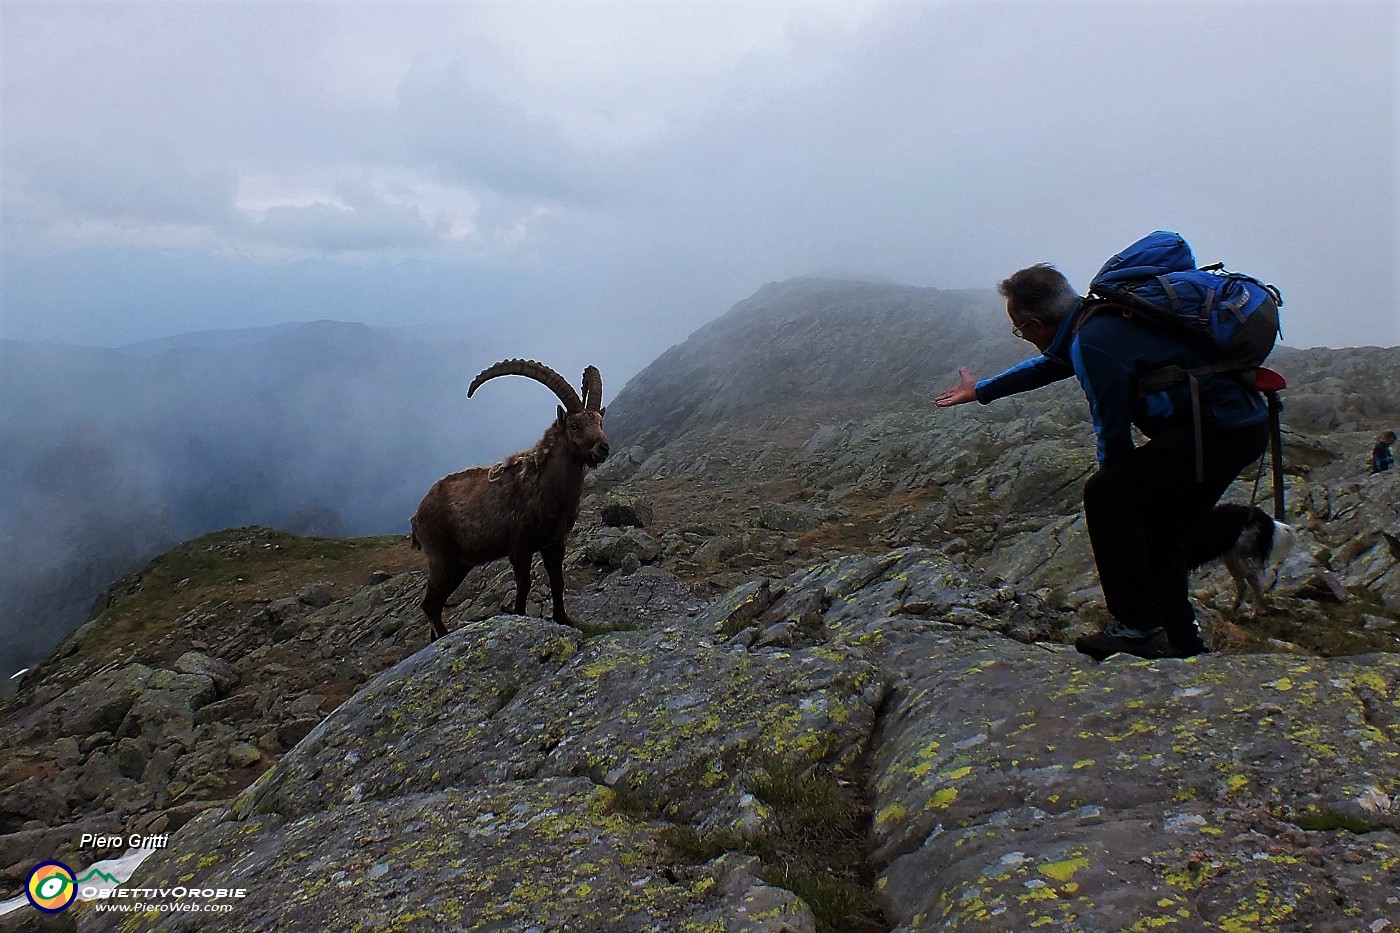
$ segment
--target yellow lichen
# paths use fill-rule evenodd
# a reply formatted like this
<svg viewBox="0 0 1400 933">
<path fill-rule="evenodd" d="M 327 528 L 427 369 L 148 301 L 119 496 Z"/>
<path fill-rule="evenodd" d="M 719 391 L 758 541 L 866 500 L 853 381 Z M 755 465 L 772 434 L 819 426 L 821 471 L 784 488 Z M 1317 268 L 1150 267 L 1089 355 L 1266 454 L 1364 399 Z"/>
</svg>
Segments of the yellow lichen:
<svg viewBox="0 0 1400 933">
<path fill-rule="evenodd" d="M 930 798 L 929 807 L 941 809 L 948 807 L 958 797 L 958 792 L 956 788 L 946 787 L 941 789 Z"/>
<path fill-rule="evenodd" d="M 882 809 L 876 814 L 875 821 L 877 824 L 882 826 L 903 819 L 907 812 L 903 804 L 896 801 L 891 803 Z"/>
<path fill-rule="evenodd" d="M 1079 870 L 1089 865 L 1089 859 L 1082 857 L 1074 857 L 1060 861 L 1038 866 L 1037 870 L 1042 874 L 1061 882 L 1066 882 Z"/>
</svg>

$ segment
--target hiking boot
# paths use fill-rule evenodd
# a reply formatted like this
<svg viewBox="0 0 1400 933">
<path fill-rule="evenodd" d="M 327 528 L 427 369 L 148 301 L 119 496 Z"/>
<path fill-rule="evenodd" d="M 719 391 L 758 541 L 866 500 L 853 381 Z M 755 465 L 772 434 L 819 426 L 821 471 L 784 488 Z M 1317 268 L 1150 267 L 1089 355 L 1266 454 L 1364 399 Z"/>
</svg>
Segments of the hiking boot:
<svg viewBox="0 0 1400 933">
<path fill-rule="evenodd" d="M 1170 639 L 1171 656 L 1178 658 L 1188 658 L 1210 653 L 1211 648 L 1196 634 L 1191 634 Z"/>
<path fill-rule="evenodd" d="M 1199 627 L 1194 619 L 1190 619 L 1184 626 L 1169 626 L 1168 637 L 1174 658 L 1187 658 L 1209 653 L 1210 649 L 1204 640 Z"/>
<path fill-rule="evenodd" d="M 1130 636 L 1103 632 L 1078 638 L 1074 643 L 1077 650 L 1099 662 L 1116 653 L 1130 654 L 1140 658 L 1150 659 L 1169 658 L 1178 656 L 1163 631 L 1159 630 L 1148 635 Z"/>
</svg>

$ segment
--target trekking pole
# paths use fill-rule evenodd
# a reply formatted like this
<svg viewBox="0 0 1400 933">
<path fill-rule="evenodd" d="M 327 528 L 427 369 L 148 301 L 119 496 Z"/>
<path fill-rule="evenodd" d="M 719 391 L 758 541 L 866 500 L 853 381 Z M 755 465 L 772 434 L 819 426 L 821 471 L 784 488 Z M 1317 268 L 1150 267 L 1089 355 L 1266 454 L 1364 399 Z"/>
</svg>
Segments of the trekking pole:
<svg viewBox="0 0 1400 933">
<path fill-rule="evenodd" d="M 1269 450 L 1266 447 L 1266 451 L 1262 454 L 1256 466 L 1256 474 L 1249 502 L 1250 506 L 1252 507 L 1257 505 L 1259 487 L 1265 467 L 1265 461 L 1269 454 Z M 1272 445 L 1272 439 L 1270 439 L 1270 448 Z"/>
<path fill-rule="evenodd" d="M 1282 404 L 1278 392 L 1286 387 L 1286 381 L 1282 375 L 1272 370 L 1261 367 L 1255 371 L 1255 387 L 1266 395 L 1268 406 L 1269 432 L 1269 443 L 1272 453 L 1272 466 L 1274 493 L 1274 506 L 1275 518 L 1279 521 L 1285 521 L 1285 505 L 1283 471 L 1283 459 L 1281 429 L 1281 418 Z"/>
<path fill-rule="evenodd" d="M 1272 455 L 1272 466 L 1274 490 L 1274 504 L 1275 518 L 1279 521 L 1284 521 L 1286 514 L 1284 493 L 1283 462 L 1281 432 L 1281 413 L 1282 405 L 1276 392 L 1269 392 L 1268 396 Z"/>
</svg>

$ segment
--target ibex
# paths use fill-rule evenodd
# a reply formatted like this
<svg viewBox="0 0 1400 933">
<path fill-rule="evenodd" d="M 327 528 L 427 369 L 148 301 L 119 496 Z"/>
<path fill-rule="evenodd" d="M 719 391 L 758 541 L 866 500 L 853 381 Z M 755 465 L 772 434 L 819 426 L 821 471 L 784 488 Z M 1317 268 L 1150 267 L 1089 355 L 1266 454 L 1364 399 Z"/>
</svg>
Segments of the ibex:
<svg viewBox="0 0 1400 933">
<path fill-rule="evenodd" d="M 602 382 L 599 370 L 591 365 L 583 371 L 582 400 L 565 378 L 534 360 L 510 359 L 493 364 L 475 377 L 467 393 L 469 398 L 484 382 L 501 375 L 519 375 L 534 379 L 551 389 L 563 403 L 554 422 L 535 445 L 487 468 L 473 468 L 441 478 L 430 488 L 411 520 L 413 546 L 422 550 L 428 562 L 428 580 L 421 605 L 432 626 L 430 641 L 448 633 L 443 621 L 445 603 L 472 567 L 508 556 L 516 582 L 515 613 L 524 614 L 530 586 L 533 555 L 538 551 L 550 581 L 555 622 L 572 625 L 564 606 L 563 562 L 566 539 L 577 519 L 585 470 L 602 464 L 610 450 L 603 428 Z"/>
</svg>

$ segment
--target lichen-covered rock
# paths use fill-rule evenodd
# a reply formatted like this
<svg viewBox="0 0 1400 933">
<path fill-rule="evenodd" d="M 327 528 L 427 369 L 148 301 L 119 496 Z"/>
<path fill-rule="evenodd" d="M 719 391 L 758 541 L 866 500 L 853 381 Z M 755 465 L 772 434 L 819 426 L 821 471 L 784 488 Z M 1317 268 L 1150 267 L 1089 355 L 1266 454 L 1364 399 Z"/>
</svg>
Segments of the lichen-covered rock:
<svg viewBox="0 0 1400 933">
<path fill-rule="evenodd" d="M 298 594 L 298 599 L 303 603 L 317 609 L 329 606 L 333 601 L 330 585 L 322 582 L 308 584 Z"/>
<path fill-rule="evenodd" d="M 1332 563 L 1344 585 L 1367 588 L 1379 595 L 1390 611 L 1400 611 L 1400 472 L 1392 471 L 1367 477 L 1359 482 L 1334 487 L 1319 518 L 1326 520 L 1317 524 L 1314 531 L 1323 541 L 1335 548 Z"/>
<path fill-rule="evenodd" d="M 146 681 L 145 688 L 131 706 L 118 729 L 118 735 L 138 737 L 153 747 L 176 741 L 187 750 L 194 748 L 195 713 L 197 709 L 212 700 L 217 695 L 213 679 L 206 674 L 173 672 L 157 670 Z"/>
<path fill-rule="evenodd" d="M 818 519 L 810 507 L 805 506 L 763 501 L 759 505 L 757 521 L 760 527 L 776 531 L 787 532 L 805 531 L 813 526 Z"/>
<path fill-rule="evenodd" d="M 703 639 L 688 625 L 618 633 L 585 641 L 578 631 L 544 620 L 510 616 L 465 625 L 376 678 L 326 719 L 227 809 L 195 819 L 182 830 L 169 853 L 144 865 L 131 884 L 256 888 L 261 906 L 199 929 L 303 928 L 368 924 L 387 898 L 416 898 L 396 921 L 402 928 L 496 930 L 815 931 L 813 916 L 797 895 L 762 880 L 748 860 L 721 859 L 693 867 L 675 862 L 662 839 L 673 826 L 690 826 L 699 838 L 763 835 L 774 815 L 750 791 L 774 767 L 821 768 L 848 784 L 859 780 L 885 684 L 859 648 L 837 645 L 795 651 L 755 651 Z M 174 918 L 152 916 L 119 928 L 195 929 Z M 83 929 L 119 929 L 110 915 L 86 916 Z"/>
<path fill-rule="evenodd" d="M 50 826 L 61 824 L 67 820 L 79 791 L 73 778 L 55 782 L 47 773 L 8 782 L 0 797 L 0 833 L 11 833 L 23 828 L 31 821 L 36 820 Z"/>
<path fill-rule="evenodd" d="M 682 630 L 620 634 L 582 644 L 576 631 L 542 620 L 502 617 L 470 625 L 383 675 L 338 710 L 239 801 L 240 812 L 277 812 L 290 818 L 330 806 L 450 786 L 463 786 L 557 775 L 585 774 L 638 798 L 656 811 L 690 822 L 738 820 L 744 765 L 764 754 L 825 763 L 851 771 L 862 754 L 883 686 L 868 663 L 848 649 L 796 654 L 700 644 Z"/>
<path fill-rule="evenodd" d="M 1094 564 L 1086 527 L 1081 513 L 1043 521 L 1030 530 L 1021 529 L 999 540 L 995 549 L 986 559 L 986 570 L 991 575 L 1007 581 L 1019 589 L 1047 589 L 1060 592 L 1065 606 L 1077 608 L 1091 601 L 1103 602 L 1097 578 L 1093 572 Z"/>
<path fill-rule="evenodd" d="M 495 738 L 492 718 L 518 693 L 532 686 L 577 653 L 581 637 L 573 629 L 523 617 L 502 617 L 464 626 L 376 678 L 315 729 L 239 799 L 238 811 L 274 812 L 294 818 L 338 805 L 479 782 L 480 766 L 471 752 L 486 733 Z"/>
<path fill-rule="evenodd" d="M 580 544 L 579 551 L 583 559 L 593 563 L 613 568 L 622 567 L 630 556 L 638 565 L 652 563 L 660 557 L 662 550 L 661 542 L 640 527 L 619 528 L 603 526 L 592 530 Z"/>
<path fill-rule="evenodd" d="M 776 781 L 819 772 L 836 787 L 863 790 L 873 806 L 868 843 L 877 899 L 892 930 L 1362 930 L 1378 929 L 1400 906 L 1400 656 L 1321 659 L 1300 654 L 1218 655 L 1147 663 L 1120 656 L 1097 666 L 1063 643 L 1082 620 L 1053 595 L 982 581 L 957 559 L 933 548 L 907 547 L 881 554 L 842 556 L 775 579 L 754 579 L 702 608 L 674 575 L 651 567 L 609 578 L 575 597 L 574 608 L 609 629 L 599 636 L 521 615 L 452 622 L 452 633 L 384 672 L 321 721 L 322 693 L 285 696 L 271 684 L 249 701 L 220 700 L 194 710 L 194 752 L 166 734 L 144 767 L 174 766 L 175 786 L 204 787 L 237 741 L 256 742 L 238 763 L 253 771 L 306 729 L 310 732 L 238 798 L 190 820 L 128 885 L 245 886 L 259 893 L 227 915 L 123 917 L 80 908 L 82 929 L 233 929 L 694 930 L 803 933 L 817 929 L 816 914 L 755 852 L 769 852 L 785 826 Z M 64 761 L 117 812 L 139 813 L 141 787 L 128 778 L 151 746 L 140 730 L 45 745 L 44 760 Z M 390 608 L 375 600 L 333 604 L 306 620 L 372 639 L 385 618 L 412 615 L 414 594 L 404 587 Z M 19 796 L 63 819 L 70 802 L 49 783 L 29 782 Z M 210 706 L 243 716 L 250 703 L 267 734 L 226 727 Z M 146 677 L 147 694 L 170 696 L 188 675 L 156 671 Z M 162 824 L 175 829 L 191 815 L 160 802 Z M 189 681 L 191 709 L 213 690 Z"/>
<path fill-rule="evenodd" d="M 644 527 L 653 521 L 653 507 L 650 501 L 640 497 L 623 493 L 614 492 L 606 496 L 600 508 L 600 519 L 604 525 L 617 528 L 630 527 Z"/>
<path fill-rule="evenodd" d="M 247 767 L 260 761 L 262 754 L 257 748 L 245 742 L 237 742 L 230 746 L 227 752 L 228 762 L 235 767 Z"/>
<path fill-rule="evenodd" d="M 52 701 L 28 716 L 21 723 L 22 737 L 29 740 L 51 736 L 67 735 L 71 736 L 86 735 L 103 731 L 116 732 L 155 674 L 151 668 L 141 664 L 130 664 L 118 669 L 103 672 L 74 686 Z"/>
<path fill-rule="evenodd" d="M 732 635 L 756 620 L 763 611 L 769 608 L 774 600 L 768 581 L 752 581 L 737 587 L 713 602 L 700 614 L 695 623 L 698 630 L 706 634 L 724 636 Z"/>
<path fill-rule="evenodd" d="M 207 676 L 211 679 L 219 695 L 225 695 L 238 685 L 240 678 L 235 668 L 227 662 L 200 652 L 188 651 L 176 660 L 174 667 L 175 671 L 182 673 Z"/>
<path fill-rule="evenodd" d="M 555 778 L 463 789 L 455 788 L 364 802 L 313 813 L 291 822 L 270 813 L 239 822 L 217 812 L 194 820 L 180 836 L 200 843 L 172 849 L 147 863 L 139 877 L 142 884 L 242 888 L 254 893 L 225 914 L 84 914 L 78 929 L 135 931 L 358 930 L 469 930 L 496 933 L 524 931 L 636 931 L 716 933 L 781 929 L 748 922 L 741 909 L 758 900 L 762 886 L 738 863 L 723 859 L 678 873 L 664 860 L 656 843 L 659 822 L 636 816 L 619 805 L 616 793 L 582 778 Z M 803 914 L 789 901 L 774 906 Z"/>
<path fill-rule="evenodd" d="M 1121 656 L 1097 666 L 1067 649 L 968 644 L 951 634 L 926 637 L 925 666 L 897 687 L 875 743 L 873 840 L 882 904 L 895 930 L 993 929 L 1009 930 L 1158 929 L 1361 929 L 1395 915 L 1400 858 L 1400 657 L 1324 659 L 1260 655 L 1143 662 Z"/>
<path fill-rule="evenodd" d="M 743 586 L 716 603 L 700 618 L 724 632 L 751 625 L 759 631 L 754 641 L 763 643 L 772 627 L 794 625 L 815 643 L 836 642 L 860 647 L 873 653 L 887 674 L 899 675 L 908 644 L 918 639 L 926 628 L 965 627 L 971 640 L 993 633 L 1013 634 L 1025 640 L 1049 637 L 1055 625 L 1065 623 L 1065 615 L 1051 612 L 1033 598 L 975 582 L 964 569 L 941 552 L 910 546 L 877 557 L 851 556 L 826 562 L 793 574 L 775 586 Z"/>
</svg>

